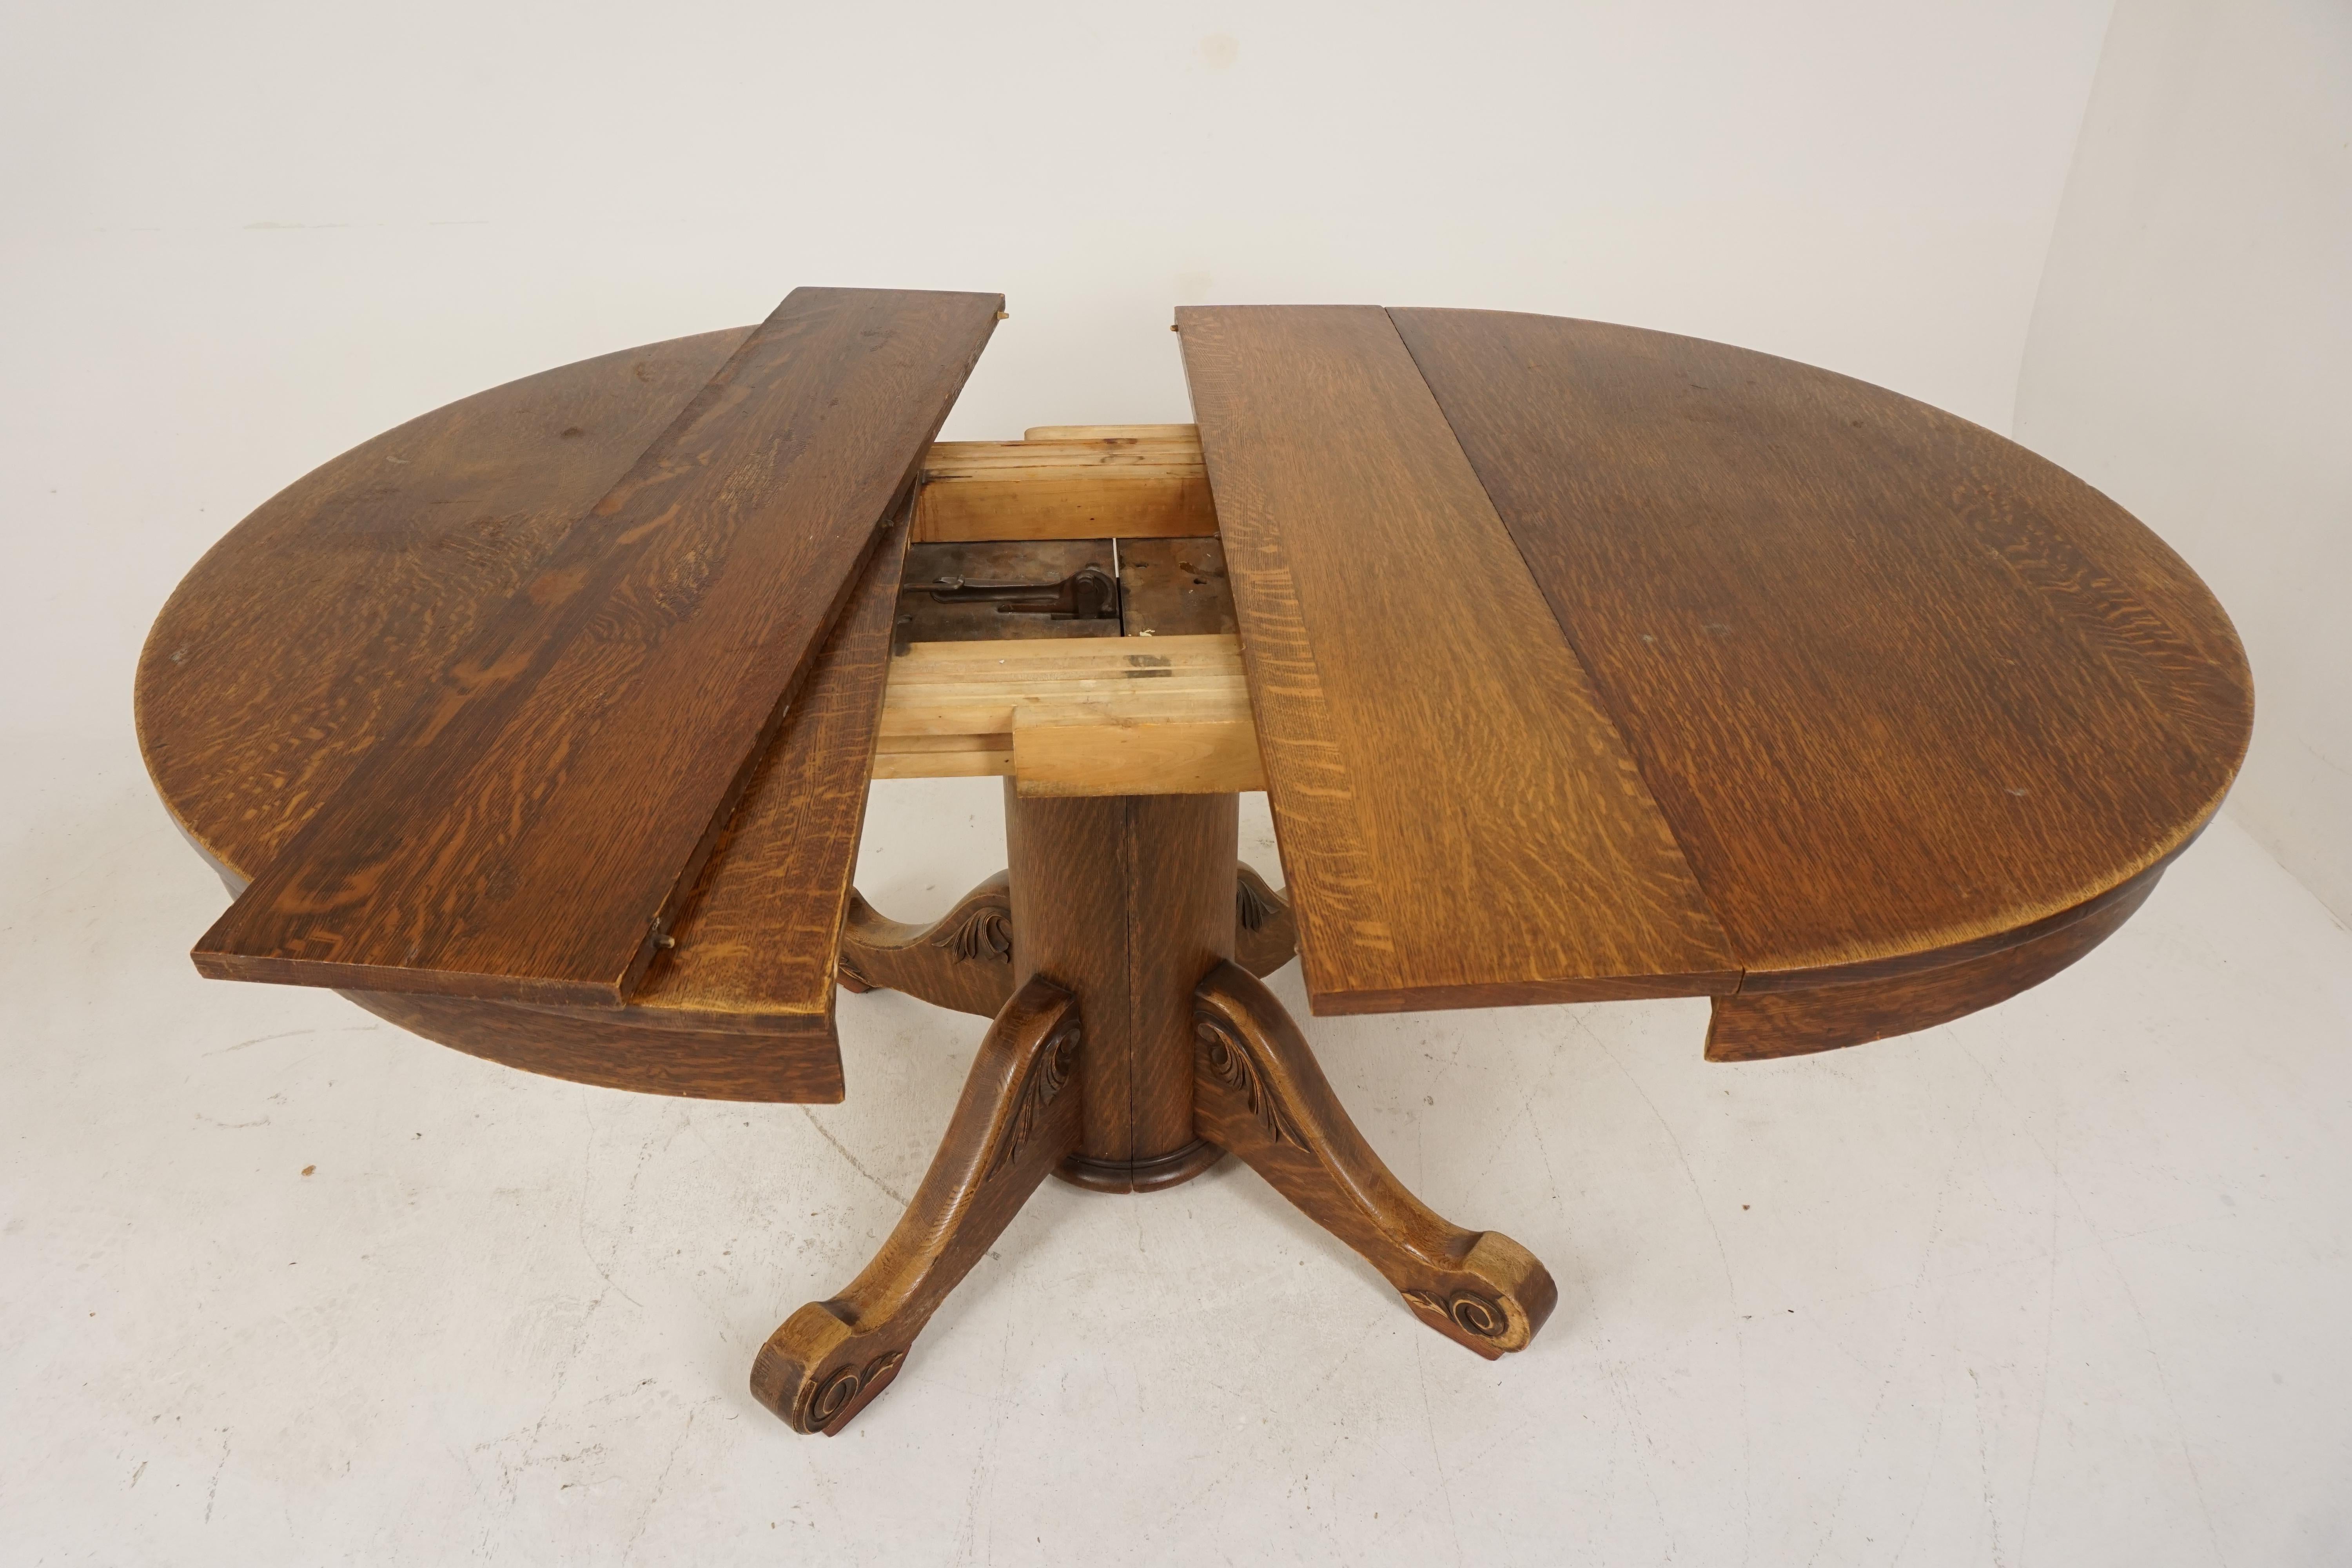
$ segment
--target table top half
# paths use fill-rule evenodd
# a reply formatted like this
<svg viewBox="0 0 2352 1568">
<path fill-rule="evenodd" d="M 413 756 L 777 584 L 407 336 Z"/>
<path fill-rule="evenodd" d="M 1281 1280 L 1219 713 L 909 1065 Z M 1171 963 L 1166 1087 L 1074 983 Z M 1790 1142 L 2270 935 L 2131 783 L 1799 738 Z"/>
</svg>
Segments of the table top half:
<svg viewBox="0 0 2352 1568">
<path fill-rule="evenodd" d="M 2242 757 L 2252 721 L 2252 679 L 2228 617 L 2180 558 L 2097 490 L 1990 431 L 1853 378 L 1719 343 L 1599 322 L 1492 311 L 1221 306 L 1177 312 L 1199 435 L 1132 439 L 1126 456 L 1182 491 L 1222 543 L 1253 730 L 1317 1011 L 1368 1011 L 1683 994 L 1717 999 L 1716 1056 L 1776 1055 L 1932 1023 L 1950 989 L 2006 995 L 2112 931 L 2219 805 Z M 137 677 L 140 737 L 163 799 L 236 886 L 269 868 L 408 716 L 748 342 L 742 328 L 628 349 L 507 384 L 423 416 L 331 460 L 265 503 L 196 564 L 158 618 Z M 724 823 L 667 950 L 618 1008 L 519 996 L 524 1011 L 723 1052 L 730 1033 L 831 1033 L 832 913 L 777 914 L 777 879 L 846 887 L 885 692 L 904 517 L 864 564 L 751 788 Z M 497 1001 L 417 996 L 399 1004 L 417 1017 Z"/>
</svg>

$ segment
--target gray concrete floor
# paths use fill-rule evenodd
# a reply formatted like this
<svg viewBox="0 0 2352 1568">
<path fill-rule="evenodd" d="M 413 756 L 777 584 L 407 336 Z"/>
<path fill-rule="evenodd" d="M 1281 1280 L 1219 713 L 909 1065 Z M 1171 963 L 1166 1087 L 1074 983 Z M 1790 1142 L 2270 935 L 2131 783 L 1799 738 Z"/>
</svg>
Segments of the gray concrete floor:
<svg viewBox="0 0 2352 1568">
<path fill-rule="evenodd" d="M 953 1100 L 980 1024 L 888 994 L 843 999 L 845 1105 L 750 1108 L 644 1098 L 527 1077 L 408 1037 L 323 992 L 200 983 L 184 956 L 224 896 L 154 804 L 125 733 L 96 730 L 16 739 L 6 757 L 0 1058 L 0 1562 L 14 1563 L 2337 1563 L 2352 1560 L 2352 937 L 2226 820 L 2189 853 L 2137 918 L 2084 963 L 2011 1004 L 1927 1034 L 1813 1058 L 1729 1068 L 1700 1060 L 1705 1005 L 1687 1001 L 1308 1022 L 1328 1074 L 1383 1156 L 1442 1213 L 1517 1237 L 1559 1278 L 1561 1307 L 1529 1352 L 1489 1365 L 1419 1328 L 1370 1269 L 1232 1163 L 1171 1194 L 1107 1198 L 1049 1184 L 930 1326 L 896 1384 L 840 1439 L 794 1437 L 745 1393 L 750 1358 L 782 1314 L 845 1282 L 894 1222 Z M 879 785 L 860 879 L 886 911 L 919 919 L 1003 862 L 994 784 Z M 1247 853 L 1273 870 L 1261 802 L 1250 802 Z M 1294 965 L 1275 987 L 1303 1014 Z"/>
</svg>

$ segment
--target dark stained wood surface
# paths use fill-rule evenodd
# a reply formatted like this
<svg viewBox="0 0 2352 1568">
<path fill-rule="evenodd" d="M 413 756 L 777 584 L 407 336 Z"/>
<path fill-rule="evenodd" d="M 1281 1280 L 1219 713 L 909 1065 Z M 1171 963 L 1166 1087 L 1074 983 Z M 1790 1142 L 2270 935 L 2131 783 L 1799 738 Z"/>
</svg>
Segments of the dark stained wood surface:
<svg viewBox="0 0 2352 1568">
<path fill-rule="evenodd" d="M 548 1007 L 425 994 L 345 992 L 344 998 L 412 1033 L 475 1056 L 534 1073 L 635 1092 L 751 1102 L 840 1102 L 845 1090 L 841 1058 L 828 1011 L 817 1026 L 800 1018 L 771 1033 L 697 1029 L 688 1018 L 639 1005 L 621 1009 Z M 245 886 L 242 877 L 197 844 L 234 897 Z"/>
<path fill-rule="evenodd" d="M 1172 1184 L 1213 1162 L 1213 1151 L 1192 1151 L 1192 992 L 1203 974 L 1233 955 L 1236 922 L 1238 797 L 1233 795 L 1062 797 L 1023 796 L 1008 779 L 1005 798 L 1013 979 L 1043 976 L 1074 994 L 1086 1022 L 1083 1071 L 1083 1136 L 1066 1176 L 1082 1184 L 1126 1192 L 1143 1183 Z"/>
<path fill-rule="evenodd" d="M 166 805 L 235 886 L 278 854 L 589 508 L 614 484 L 743 341 L 740 329 L 604 355 L 466 399 L 367 442 L 270 500 L 198 564 L 163 612 L 140 664 L 138 703 L 141 742 Z M 1956 502 L 1941 515 L 1978 531 L 1985 569 L 1998 568 L 2145 712 L 2158 715 L 2158 750 L 2124 757 L 2147 789 L 2178 784 L 2176 742 L 2224 784 L 2242 750 L 2252 700 L 2243 658 L 2226 616 L 2180 560 L 2119 509 L 2014 446 L 1887 394 L 1714 344 L 1693 347 L 1884 401 L 1946 444 L 1915 441 L 1915 456 L 1964 448 L 1969 468 L 1945 479 L 1990 499 L 1974 513 Z M 747 889 L 793 863 L 791 809 L 770 816 L 751 791 L 703 887 L 672 930 L 678 942 L 625 1007 L 520 1006 L 462 998 L 356 998 L 426 1036 L 519 1066 L 622 1087 L 730 1098 L 838 1098 L 841 1074 L 826 1002 L 807 988 L 824 959 L 785 960 L 768 973 L 751 956 L 771 927 L 745 928 L 705 945 L 696 931 L 711 883 L 739 854 L 768 868 Z M 2105 884 L 2068 903 L 2068 888 L 1993 909 L 1967 938 L 1901 900 L 1845 912 L 1878 934 L 1846 962 L 1774 969 L 1733 953 L 1742 990 L 1718 1001 L 1710 1052 L 1727 1059 L 1822 1048 L 1921 1026 L 2005 996 L 2084 952 L 2119 921 L 2120 890 L 2184 841 L 2204 817 L 2192 809 L 2117 859 Z M 1627 405 L 1651 433 L 1619 453 L 1659 485 L 1674 479 L 1656 453 L 1680 435 L 1636 397 Z M 665 974 L 726 955 L 743 960 L 725 982 L 672 991 Z M 1856 426 L 1811 434 L 1799 421 L 1785 430 L 1799 450 L 1845 451 Z M 1880 578 L 1831 557 L 1818 570 L 1865 599 Z M 1773 475 L 1725 461 L 1704 499 Z M 776 915 L 775 931 L 822 926 L 823 879 L 806 912 Z M 1739 414 L 1691 392 L 1694 420 L 1722 425 Z M 1877 858 L 1911 853 L 1898 836 L 1857 836 Z M 1643 752 L 1622 714 L 1603 704 L 1633 757 Z M 1818 856 L 1790 864 L 1792 886 L 1820 871 Z M 1538 331 L 1592 326 L 1506 316 Z M 1840 604 L 1823 625 L 1841 635 L 1854 606 Z M 1796 726 L 1809 710 L 1794 704 L 1766 718 Z M 1541 412 L 1540 388 L 1502 413 Z M 1394 312 L 1419 342 L 1422 312 Z M 1595 450 L 1606 447 L 1612 421 L 1598 419 Z M 794 1002 L 776 1002 L 787 970 Z M 1809 883 L 1779 896 L 1819 898 Z"/>
<path fill-rule="evenodd" d="M 889 528 L 715 847 L 668 948 L 659 952 L 632 998 L 647 1018 L 692 1028 L 832 1034 L 835 945 L 848 909 L 887 670 L 907 529 L 903 516 Z"/>
<path fill-rule="evenodd" d="M 2151 894 L 2165 868 L 2159 863 L 2091 901 L 2013 932 L 1937 952 L 1934 965 L 1855 965 L 1869 974 L 1812 970 L 1772 978 L 1779 982 L 1714 998 L 1705 1053 L 1710 1061 L 1744 1061 L 1815 1053 L 1924 1029 L 1990 1006 L 2042 982 L 2076 962 L 2113 933 Z"/>
<path fill-rule="evenodd" d="M 1319 1013 L 1728 992 L 1738 970 L 1664 819 L 1386 314 L 1372 306 L 1180 309 L 1176 315 L 1242 635 L 1252 701 L 1311 1002 Z"/>
<path fill-rule="evenodd" d="M 857 994 L 878 989 L 897 990 L 939 1006 L 992 1018 L 1015 989 L 1012 961 L 1011 911 L 1008 873 L 1001 871 L 974 888 L 937 921 L 924 925 L 888 920 L 853 892 L 843 931 L 836 974 L 840 987 Z"/>
<path fill-rule="evenodd" d="M 979 1047 L 949 1128 L 917 1192 L 882 1247 L 849 1285 L 835 1296 L 801 1306 L 772 1332 L 755 1359 L 749 1384 L 755 1396 L 801 1434 L 837 1435 L 898 1373 L 920 1331 L 954 1287 L 979 1263 L 1024 1203 L 1077 1142 L 1081 1117 L 1076 1085 L 1083 1026 L 1074 998 L 1044 978 L 1031 978 L 1008 1000 Z"/>
<path fill-rule="evenodd" d="M 2200 583 L 2111 501 L 2053 466 L 1963 420 L 1851 378 L 1721 344 L 1602 323 L 1486 311 L 1395 310 L 1393 319 L 1642 767 L 1746 973 L 1743 995 L 1769 976 L 1880 961 L 1908 962 L 2030 926 L 2115 889 L 2183 845 L 2218 805 L 2242 756 L 2251 720 L 2251 692 L 2234 637 Z"/>
<path fill-rule="evenodd" d="M 641 1093 L 747 1102 L 838 1103 L 845 1098 L 845 1081 L 838 1043 L 827 1028 L 754 1035 L 737 1028 L 701 1030 L 674 1026 L 676 1020 L 656 1008 L 565 1009 L 427 994 L 343 992 L 345 998 L 404 1029 L 478 1058 L 548 1077 Z"/>
<path fill-rule="evenodd" d="M 937 921 L 922 924 L 889 921 L 853 891 L 843 930 L 836 975 L 841 988 L 856 994 L 876 989 L 896 990 L 942 1007 L 991 1017 L 1014 990 L 1009 873 L 1001 871 L 971 890 Z M 1237 868 L 1233 959 L 1245 970 L 1261 978 L 1285 966 L 1297 955 L 1296 924 L 1287 898 L 1245 863 Z"/>
<path fill-rule="evenodd" d="M 1297 921 L 1286 891 L 1276 889 L 1253 868 L 1245 864 L 1238 871 L 1234 961 L 1254 975 L 1262 978 L 1288 963 L 1297 954 Z"/>
<path fill-rule="evenodd" d="M 751 329 L 739 328 L 605 354 L 477 394 L 373 438 L 290 485 L 229 533 L 191 571 L 159 616 L 140 663 L 135 700 L 142 748 L 163 804 L 235 893 L 287 843 L 581 514 L 597 500 L 730 355 Z M 795 963 L 772 945 L 813 922 L 834 894 L 822 876 L 807 882 L 810 908 L 770 907 L 761 934 L 749 933 L 705 892 L 673 928 L 681 955 L 739 954 L 745 938 L 770 958 L 702 968 L 703 983 L 672 992 L 659 973 L 622 1008 L 545 1008 L 468 998 L 350 992 L 352 1001 L 425 1037 L 527 1070 L 637 1091 L 741 1100 L 839 1100 L 845 1085 L 828 1002 L 775 1006 L 779 978 L 812 974 L 831 961 L 830 940 Z M 794 846 L 798 830 L 864 800 L 864 755 L 855 740 L 833 755 L 831 786 L 795 765 L 832 804 L 812 813 L 756 783 L 728 828 L 724 858 L 773 869 L 814 864 Z M 803 704 L 811 711 L 840 642 L 857 624 L 855 608 L 845 613 Z M 791 717 L 770 754 L 819 736 Z M 707 912 L 730 934 L 706 946 L 698 924 Z M 725 972 L 747 989 L 717 994 L 707 982 Z M 765 874 L 733 884 L 747 892 L 774 880 Z M 846 886 L 855 827 L 837 875 Z"/>
<path fill-rule="evenodd" d="M 1213 969 L 1198 987 L 1194 1042 L 1196 1125 L 1202 1140 L 1239 1156 L 1303 1212 L 1357 1251 L 1398 1289 L 1417 1318 L 1488 1360 L 1525 1348 L 1557 1304 L 1557 1287 L 1543 1264 L 1515 1241 L 1498 1232 L 1473 1232 L 1449 1223 L 1425 1206 L 1394 1177 L 1348 1116 L 1295 1023 L 1264 985 L 1230 962 Z"/>
<path fill-rule="evenodd" d="M 206 854 L 245 883 L 277 856 L 531 574 L 568 528 L 605 495 L 752 330 L 742 327 L 615 352 L 488 389 L 406 422 L 323 464 L 261 504 L 192 567 L 159 614 L 140 658 L 133 700 L 142 753 L 163 802 Z"/>
<path fill-rule="evenodd" d="M 1990 431 L 1852 379 L 1727 346 L 1598 323 L 1494 312 L 1326 308 L 1179 310 L 1311 996 L 1319 1012 L 1680 991 L 1717 996 L 1713 1055 L 1788 1055 L 1923 1027 L 2011 994 L 2084 954 L 2137 903 L 2119 892 L 2179 850 L 2218 807 L 2245 752 L 2252 688 L 2234 632 L 2201 582 L 2144 528 L 2092 489 Z M 1639 779 L 1633 796 L 1676 851 L 1666 871 L 1622 859 L 1607 882 L 1558 846 L 1613 824 L 1580 798 L 1483 764 L 1475 723 L 1496 720 L 1515 755 L 1533 755 L 1546 721 L 1519 722 L 1532 694 L 1569 694 L 1550 725 Z M 1723 973 L 1675 974 L 1643 890 L 1713 921 Z M 1398 906 L 1444 914 L 1412 931 L 1413 962 L 1438 979 L 1384 991 L 1364 979 Z M 1508 982 L 1548 933 L 1577 951 L 1582 992 Z M 1518 882 L 1540 866 L 1559 889 L 1609 889 L 1569 915 Z"/>
<path fill-rule="evenodd" d="M 814 660 L 888 515 L 906 497 L 928 445 L 994 324 L 1001 296 L 803 289 L 788 299 L 477 632 L 429 690 L 197 947 L 198 967 L 215 975 L 562 1004 L 619 1005 L 656 949 Z"/>
</svg>

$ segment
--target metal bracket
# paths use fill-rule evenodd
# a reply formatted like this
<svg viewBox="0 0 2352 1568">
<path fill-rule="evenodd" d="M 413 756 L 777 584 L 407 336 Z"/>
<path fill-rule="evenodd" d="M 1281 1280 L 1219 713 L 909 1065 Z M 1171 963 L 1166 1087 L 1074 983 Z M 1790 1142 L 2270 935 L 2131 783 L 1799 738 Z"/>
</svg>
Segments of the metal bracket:
<svg viewBox="0 0 2352 1568">
<path fill-rule="evenodd" d="M 1222 551 L 1214 537 L 918 542 L 908 549 L 896 619 L 893 653 L 903 655 L 913 643 L 1233 633 L 1235 625 Z"/>
<path fill-rule="evenodd" d="M 940 577 L 928 592 L 933 602 L 942 604 L 993 603 L 999 614 L 1043 615 L 1056 619 L 1118 619 L 1118 592 L 1116 579 L 1091 563 L 1055 582 L 1034 583 L 976 582 L 952 575 Z"/>
</svg>

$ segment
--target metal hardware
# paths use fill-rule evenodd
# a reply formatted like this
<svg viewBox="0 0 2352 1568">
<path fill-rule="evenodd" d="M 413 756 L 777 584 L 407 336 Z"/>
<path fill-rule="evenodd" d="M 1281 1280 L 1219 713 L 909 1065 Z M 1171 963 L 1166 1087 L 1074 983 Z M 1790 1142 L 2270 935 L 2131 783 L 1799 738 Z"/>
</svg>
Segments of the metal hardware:
<svg viewBox="0 0 2352 1568">
<path fill-rule="evenodd" d="M 898 598 L 892 648 L 901 655 L 914 643 L 1104 637 L 1137 637 L 1233 633 L 1234 621 L 1223 552 L 1215 537 L 924 542 L 908 547 Z"/>
<path fill-rule="evenodd" d="M 902 653 L 911 643 L 1120 636 L 1117 558 L 1111 541 L 939 542 L 913 544 L 908 549 L 898 600 L 893 649 Z"/>
<path fill-rule="evenodd" d="M 1107 573 L 1090 563 L 1055 583 L 975 582 L 955 575 L 940 576 L 928 592 L 933 602 L 942 604 L 994 603 L 999 614 L 1045 615 L 1058 619 L 1116 619 L 1118 616 L 1117 582 Z"/>
</svg>

